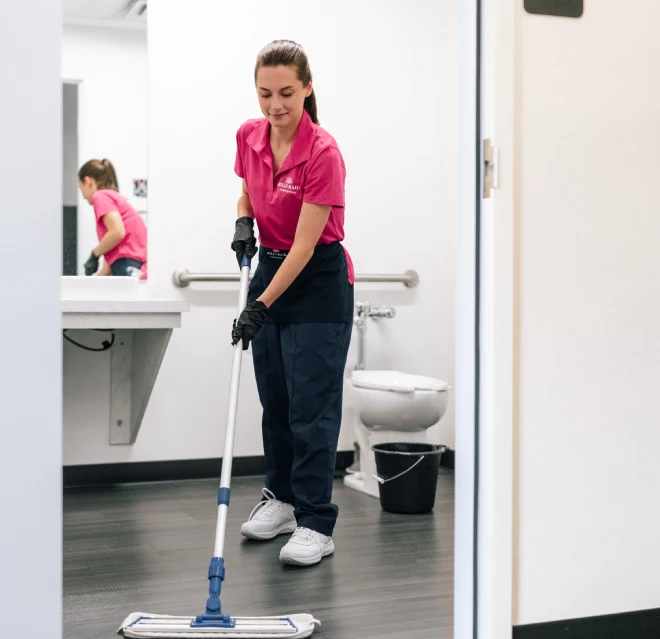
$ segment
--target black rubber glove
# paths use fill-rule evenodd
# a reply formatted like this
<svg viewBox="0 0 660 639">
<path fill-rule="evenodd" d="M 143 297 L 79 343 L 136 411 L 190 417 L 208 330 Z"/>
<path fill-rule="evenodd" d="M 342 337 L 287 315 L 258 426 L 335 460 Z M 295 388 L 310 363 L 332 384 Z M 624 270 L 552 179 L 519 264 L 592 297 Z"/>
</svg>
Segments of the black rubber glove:
<svg viewBox="0 0 660 639">
<path fill-rule="evenodd" d="M 254 220 L 249 216 L 240 217 L 236 220 L 234 237 L 231 245 L 231 249 L 235 251 L 238 263 L 240 268 L 242 263 L 243 254 L 250 258 L 254 257 L 257 253 L 256 240 L 254 233 Z"/>
<path fill-rule="evenodd" d="M 245 308 L 237 320 L 234 320 L 232 334 L 232 345 L 236 345 L 241 339 L 243 343 L 243 350 L 247 350 L 249 343 L 257 334 L 264 322 L 268 308 L 262 302 L 254 300 L 248 302 Z"/>
<path fill-rule="evenodd" d="M 87 260 L 84 265 L 85 271 L 86 276 L 90 276 L 94 274 L 98 271 L 99 265 L 99 258 L 95 256 L 93 252 L 92 252 Z"/>
</svg>

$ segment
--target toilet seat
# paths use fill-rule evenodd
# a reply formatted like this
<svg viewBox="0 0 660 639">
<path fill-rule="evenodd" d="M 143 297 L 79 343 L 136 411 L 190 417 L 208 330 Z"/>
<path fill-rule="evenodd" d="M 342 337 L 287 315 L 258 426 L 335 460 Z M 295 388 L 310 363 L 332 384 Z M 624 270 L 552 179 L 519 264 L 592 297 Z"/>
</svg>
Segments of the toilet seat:
<svg viewBox="0 0 660 639">
<path fill-rule="evenodd" d="M 439 392 L 447 390 L 449 387 L 447 383 L 439 379 L 405 373 L 399 371 L 387 370 L 354 370 L 351 377 L 352 382 L 355 387 L 376 390 L 404 393 L 412 393 L 416 391 L 432 391 Z"/>
</svg>

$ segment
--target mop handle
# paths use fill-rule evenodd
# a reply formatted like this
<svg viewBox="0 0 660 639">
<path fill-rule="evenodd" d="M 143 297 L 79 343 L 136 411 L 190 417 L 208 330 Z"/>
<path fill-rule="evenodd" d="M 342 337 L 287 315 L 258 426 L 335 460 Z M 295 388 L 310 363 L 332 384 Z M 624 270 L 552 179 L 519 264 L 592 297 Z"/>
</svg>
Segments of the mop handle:
<svg viewBox="0 0 660 639">
<path fill-rule="evenodd" d="M 227 513 L 230 497 L 230 486 L 235 430 L 242 357 L 242 340 L 234 346 L 225 439 L 220 486 L 218 494 L 218 514 L 214 557 L 223 558 Z M 237 313 L 237 319 L 246 306 L 247 300 L 251 259 L 244 254 L 242 260 L 241 268 L 240 289 Z"/>
</svg>

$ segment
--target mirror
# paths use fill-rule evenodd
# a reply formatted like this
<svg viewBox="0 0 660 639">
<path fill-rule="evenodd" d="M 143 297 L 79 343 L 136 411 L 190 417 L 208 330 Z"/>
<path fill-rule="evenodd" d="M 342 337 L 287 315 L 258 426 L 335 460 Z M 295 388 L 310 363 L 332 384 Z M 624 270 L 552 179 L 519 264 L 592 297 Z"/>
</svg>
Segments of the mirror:
<svg viewBox="0 0 660 639">
<path fill-rule="evenodd" d="M 63 225 L 62 276 L 109 276 L 126 275 L 147 279 L 148 178 L 147 171 L 147 0 L 63 0 L 63 21 L 61 67 L 62 90 L 63 164 L 62 215 Z M 85 174 L 82 185 L 78 178 L 82 167 Z"/>
</svg>

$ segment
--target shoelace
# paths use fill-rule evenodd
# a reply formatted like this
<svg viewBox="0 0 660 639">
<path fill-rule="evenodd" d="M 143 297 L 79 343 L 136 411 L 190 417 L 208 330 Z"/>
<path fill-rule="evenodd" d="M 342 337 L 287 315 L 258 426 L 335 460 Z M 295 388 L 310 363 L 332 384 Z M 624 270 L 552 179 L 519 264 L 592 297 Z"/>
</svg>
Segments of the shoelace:
<svg viewBox="0 0 660 639">
<path fill-rule="evenodd" d="M 303 542 L 313 541 L 317 541 L 318 539 L 315 531 L 305 527 L 298 527 L 294 532 L 292 538 L 292 542 L 297 540 Z"/>
<path fill-rule="evenodd" d="M 272 516 L 282 507 L 283 503 L 277 500 L 274 494 L 266 488 L 262 488 L 262 493 L 265 498 L 266 496 L 267 501 L 261 501 L 254 507 L 248 519 L 249 522 L 257 512 L 261 512 L 265 515 Z"/>
</svg>

